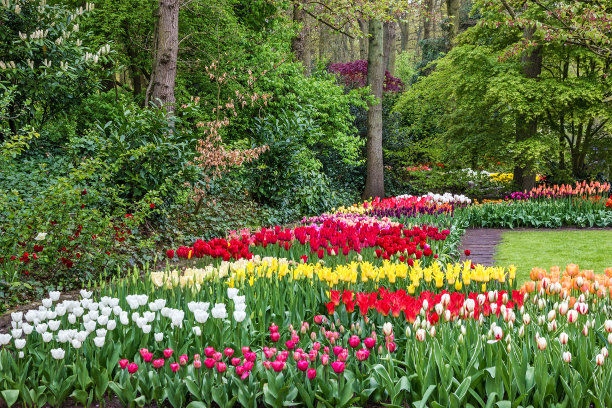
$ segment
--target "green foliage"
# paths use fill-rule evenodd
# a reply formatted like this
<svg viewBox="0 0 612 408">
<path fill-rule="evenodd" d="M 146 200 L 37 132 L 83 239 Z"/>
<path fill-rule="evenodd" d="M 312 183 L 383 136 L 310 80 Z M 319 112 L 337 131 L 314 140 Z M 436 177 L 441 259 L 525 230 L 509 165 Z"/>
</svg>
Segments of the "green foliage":
<svg viewBox="0 0 612 408">
<path fill-rule="evenodd" d="M 262 154 L 258 160 L 241 172 L 243 176 L 250 174 L 251 184 L 249 188 L 256 201 L 271 207 L 271 223 L 280 223 L 295 220 L 304 215 L 313 215 L 326 211 L 339 203 L 335 194 L 331 189 L 328 178 L 322 171 L 322 164 L 316 153 L 316 145 L 321 143 L 324 133 L 312 117 L 307 117 L 299 111 L 288 112 L 282 111 L 279 116 L 256 120 L 253 132 L 253 145 L 267 145 L 270 149 Z"/>
<path fill-rule="evenodd" d="M 494 228 L 514 228 L 523 227 L 546 228 L 557 228 L 565 226 L 588 227 L 607 227 L 612 226 L 612 212 L 604 207 L 602 203 L 596 203 L 589 200 L 574 198 L 562 199 L 517 201 L 508 202 L 501 205 L 493 203 L 488 203 L 467 207 L 458 211 L 467 217 L 469 225 L 473 227 Z"/>
<path fill-rule="evenodd" d="M 11 0 L 3 3 L 0 24 L 4 28 L 0 32 L 0 81 L 16 86 L 14 99 L 9 105 L 10 119 L 7 120 L 12 133 L 16 133 L 17 129 L 30 125 L 38 129 L 57 114 L 77 105 L 85 96 L 100 85 L 100 78 L 108 75 L 101 66 L 110 61 L 110 47 L 106 43 L 99 49 L 91 49 L 82 44 L 79 23 L 82 18 L 83 10 L 72 10 L 59 6 L 53 6 L 33 1 L 25 2 Z M 8 134 L 6 129 L 1 133 Z"/>
<path fill-rule="evenodd" d="M 67 175 L 54 178 L 46 184 L 39 185 L 35 180 L 48 175 L 44 165 L 40 165 L 40 171 L 34 171 L 32 176 L 24 172 L 20 173 L 21 163 L 17 161 L 5 162 L 2 166 L 3 179 L 0 194 L 0 252 L 3 271 L 0 275 L 0 302 L 10 303 L 24 296 L 32 295 L 32 290 L 43 290 L 42 284 L 49 288 L 58 287 L 62 289 L 74 288 L 106 271 L 124 267 L 128 261 L 134 261 L 130 242 L 137 233 L 137 226 L 149 210 L 147 204 L 132 203 L 128 205 L 117 197 L 117 192 L 108 186 L 109 174 L 107 166 L 98 159 L 88 159 L 71 169 Z M 132 214 L 126 215 L 129 207 Z"/>
<path fill-rule="evenodd" d="M 72 141 L 71 146 L 76 149 L 75 154 L 79 154 L 77 146 L 89 143 L 85 150 L 94 150 L 99 158 L 107 163 L 114 183 L 122 197 L 136 201 L 143 199 L 147 195 L 157 194 L 165 200 L 172 201 L 178 189 L 183 188 L 184 183 L 194 183 L 199 173 L 199 168 L 192 163 L 196 155 L 195 146 L 197 139 L 190 126 L 185 126 L 179 116 L 166 117 L 163 111 L 156 109 L 144 109 L 133 106 L 125 109 L 119 117 L 98 127 L 98 133 L 90 133 L 87 137 Z"/>
</svg>

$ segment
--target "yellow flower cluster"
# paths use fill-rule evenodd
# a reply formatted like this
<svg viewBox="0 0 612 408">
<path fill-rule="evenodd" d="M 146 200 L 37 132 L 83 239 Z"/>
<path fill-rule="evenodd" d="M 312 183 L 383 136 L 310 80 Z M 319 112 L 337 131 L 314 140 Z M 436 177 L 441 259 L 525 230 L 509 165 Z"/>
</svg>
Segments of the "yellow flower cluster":
<svg viewBox="0 0 612 408">
<path fill-rule="evenodd" d="M 513 173 L 493 173 L 488 176 L 493 180 L 502 183 L 509 183 L 513 181 Z M 542 175 L 536 175 L 536 181 L 540 181 L 542 179 Z"/>
<path fill-rule="evenodd" d="M 358 204 L 354 204 L 350 206 L 342 206 L 338 208 L 336 208 L 332 210 L 332 214 L 334 213 L 351 214 L 357 214 L 361 215 L 366 214 L 366 213 L 369 209 L 370 208 L 365 208 L 362 203 Z"/>
<path fill-rule="evenodd" d="M 423 268 L 417 260 L 412 267 L 404 263 L 393 263 L 385 260 L 382 266 L 376 266 L 369 262 L 353 262 L 332 268 L 320 263 L 309 263 L 293 266 L 285 262 L 279 262 L 272 257 L 257 265 L 250 263 L 245 264 L 243 268 L 235 269 L 230 279 L 230 287 L 245 281 L 253 286 L 255 280 L 264 279 L 272 279 L 311 280 L 315 278 L 331 287 L 339 285 L 351 285 L 360 282 L 365 283 L 369 282 L 394 284 L 401 280 L 405 281 L 409 292 L 413 293 L 422 282 L 429 284 L 433 283 L 438 288 L 442 288 L 445 284 L 454 285 L 458 291 L 465 285 L 475 282 L 485 285 L 492 281 L 503 283 L 508 279 L 512 282 L 515 278 L 516 268 L 512 265 L 507 272 L 503 267 L 485 267 L 479 264 L 472 270 L 470 262 L 443 265 L 439 262 L 435 262 L 430 266 Z"/>
</svg>

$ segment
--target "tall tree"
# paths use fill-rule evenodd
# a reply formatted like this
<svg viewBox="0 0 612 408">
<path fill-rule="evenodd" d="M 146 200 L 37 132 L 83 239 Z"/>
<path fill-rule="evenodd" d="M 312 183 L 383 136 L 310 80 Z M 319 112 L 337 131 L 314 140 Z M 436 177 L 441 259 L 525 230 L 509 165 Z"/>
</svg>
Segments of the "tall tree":
<svg viewBox="0 0 612 408">
<path fill-rule="evenodd" d="M 145 100 L 145 105 L 151 101 L 166 109 L 170 112 L 174 111 L 175 97 L 175 85 L 177 69 L 179 21 L 179 0 L 159 0 L 158 5 L 153 48 L 153 60 L 151 77 Z"/>
<path fill-rule="evenodd" d="M 459 12 L 460 0 L 446 0 L 447 13 L 449 21 L 448 41 L 451 46 L 453 42 L 459 31 Z"/>
<path fill-rule="evenodd" d="M 375 97 L 375 101 L 368 104 L 367 144 L 367 170 L 365 187 L 363 195 L 364 198 L 375 197 L 384 197 L 384 172 L 382 142 L 382 99 L 384 76 L 384 68 L 383 53 L 384 49 L 383 38 L 383 22 L 371 19 L 369 23 L 368 66 L 367 84 L 369 85 L 371 94 Z"/>
<path fill-rule="evenodd" d="M 300 61 L 305 62 L 306 58 L 306 37 L 305 14 L 304 10 L 298 1 L 293 4 L 292 19 L 294 24 L 299 27 L 297 30 L 296 34 L 292 39 L 291 46 L 296 60 Z"/>
<path fill-rule="evenodd" d="M 384 23 L 384 50 L 383 54 L 384 62 L 384 70 L 389 71 L 390 74 L 393 75 L 395 70 L 396 44 L 396 21 L 389 21 Z"/>
</svg>

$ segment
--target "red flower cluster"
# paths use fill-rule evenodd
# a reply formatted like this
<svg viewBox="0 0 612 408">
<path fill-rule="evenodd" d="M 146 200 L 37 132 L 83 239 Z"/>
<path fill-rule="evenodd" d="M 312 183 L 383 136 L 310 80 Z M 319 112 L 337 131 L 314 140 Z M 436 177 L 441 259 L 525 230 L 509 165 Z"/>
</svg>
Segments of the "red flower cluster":
<svg viewBox="0 0 612 408">
<path fill-rule="evenodd" d="M 240 239 L 214 239 L 210 241 L 197 240 L 192 247 L 179 247 L 174 254 L 180 258 L 200 258 L 208 256 L 225 260 L 246 258 L 251 259 L 253 255 L 250 251 L 251 244 L 257 247 L 266 248 L 270 245 L 277 245 L 281 250 L 289 251 L 296 242 L 305 246 L 295 251 L 302 260 L 307 259 L 309 254 L 316 254 L 319 259 L 332 255 L 341 255 L 346 256 L 352 251 L 359 253 L 365 248 L 376 247 L 376 257 L 387 259 L 398 253 L 406 253 L 399 256 L 401 262 L 411 262 L 424 256 L 434 256 L 433 251 L 427 241 L 445 240 L 450 231 L 424 225 L 410 229 L 404 229 L 402 224 L 390 227 L 362 222 L 350 223 L 336 219 L 327 219 L 321 225 L 301 226 L 291 229 L 282 229 L 278 225 L 273 229 L 263 228 L 252 236 L 243 235 Z"/>
<path fill-rule="evenodd" d="M 346 312 L 352 313 L 357 305 L 362 316 L 366 316 L 371 309 L 384 316 L 400 317 L 402 311 L 407 321 L 413 323 L 424 307 L 425 315 L 432 325 L 438 323 L 448 309 L 450 315 L 448 320 L 454 320 L 458 318 L 466 319 L 472 317 L 477 320 L 481 314 L 488 316 L 492 314 L 499 316 L 503 306 L 508 309 L 520 308 L 523 304 L 523 294 L 519 291 L 513 291 L 509 293 L 505 291 L 500 291 L 494 294 L 492 299 L 489 293 L 480 294 L 472 292 L 466 297 L 464 293 L 443 291 L 437 294 L 427 291 L 421 293 L 419 297 L 412 297 L 403 290 L 390 292 L 382 287 L 378 292 L 364 293 L 356 293 L 347 290 L 330 292 L 330 301 L 326 304 L 329 314 L 333 314 L 337 306 L 344 304 Z M 439 303 L 443 308 L 435 308 Z M 472 300 L 468 305 L 468 299 Z"/>
<path fill-rule="evenodd" d="M 176 250 L 176 257 L 188 259 L 192 257 L 198 258 L 202 258 L 205 256 L 210 256 L 214 258 L 221 258 L 225 261 L 229 261 L 231 259 L 237 260 L 242 258 L 251 259 L 253 254 L 249 252 L 249 247 L 250 243 L 248 237 L 244 236 L 241 240 L 235 239 L 228 241 L 224 239 L 213 239 L 209 241 L 205 241 L 200 239 L 196 241 L 192 247 L 181 247 Z M 168 250 L 168 257 L 170 253 Z"/>
</svg>

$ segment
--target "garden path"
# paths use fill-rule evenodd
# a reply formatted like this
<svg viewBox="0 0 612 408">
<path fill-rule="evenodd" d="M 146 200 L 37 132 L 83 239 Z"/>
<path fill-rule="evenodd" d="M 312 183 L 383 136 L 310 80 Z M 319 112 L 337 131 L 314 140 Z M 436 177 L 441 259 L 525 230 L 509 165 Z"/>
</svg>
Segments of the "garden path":
<svg viewBox="0 0 612 408">
<path fill-rule="evenodd" d="M 461 261 L 468 259 L 472 261 L 475 264 L 481 264 L 485 266 L 494 266 L 495 262 L 493 258 L 497 244 L 501 241 L 501 236 L 505 229 L 477 228 L 471 228 L 466 230 L 466 232 L 462 239 L 460 249 Z M 465 257 L 464 250 L 469 250 L 471 253 L 469 257 Z"/>
</svg>

